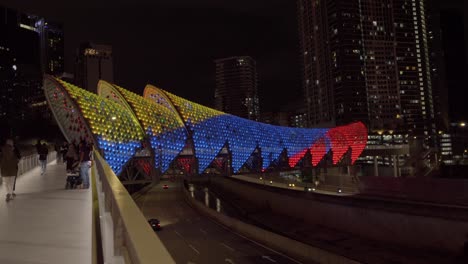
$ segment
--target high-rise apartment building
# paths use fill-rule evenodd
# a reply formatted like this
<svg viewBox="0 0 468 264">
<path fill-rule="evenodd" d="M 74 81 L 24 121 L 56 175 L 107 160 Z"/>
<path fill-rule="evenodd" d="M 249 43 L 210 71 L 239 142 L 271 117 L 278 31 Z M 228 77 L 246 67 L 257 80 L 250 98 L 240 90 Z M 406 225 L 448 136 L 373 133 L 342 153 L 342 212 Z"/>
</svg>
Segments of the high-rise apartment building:
<svg viewBox="0 0 468 264">
<path fill-rule="evenodd" d="M 51 22 L 44 21 L 42 29 L 43 40 L 41 42 L 43 52 L 41 54 L 41 63 L 43 66 L 43 71 L 49 74 L 57 76 L 63 74 L 65 69 L 64 64 L 64 35 L 63 28 L 62 24 Z"/>
<path fill-rule="evenodd" d="M 280 107 L 279 111 L 269 112 L 262 111 L 260 120 L 258 121 L 265 123 L 282 126 L 303 128 L 307 127 L 305 110 L 300 107 L 303 105 L 301 98 L 297 100 L 291 101 Z"/>
<path fill-rule="evenodd" d="M 298 0 L 298 16 L 301 52 L 303 67 L 303 82 L 308 122 L 308 126 L 338 125 L 358 120 L 366 123 L 370 132 L 389 131 L 425 137 L 435 135 L 433 93 L 430 71 L 428 35 L 425 0 L 326 0 L 320 1 Z"/>
<path fill-rule="evenodd" d="M 53 75 L 61 75 L 64 71 L 64 39 L 63 24 L 49 21 L 42 17 L 35 15 L 25 14 L 21 14 L 19 18 L 19 26 L 24 29 L 36 32 L 39 38 L 40 62 L 42 72 Z"/>
<path fill-rule="evenodd" d="M 76 60 L 75 69 L 75 84 L 83 88 L 95 93 L 97 92 L 97 83 L 101 79 L 112 83 L 114 76 L 112 51 L 112 47 L 108 45 L 96 44 L 87 42 L 89 43 L 82 43 L 79 48 Z"/>
<path fill-rule="evenodd" d="M 43 120 L 48 118 L 50 113 L 45 103 L 45 98 L 42 89 L 42 79 L 43 73 L 60 73 L 63 69 L 64 62 L 63 47 L 63 33 L 59 24 L 49 27 L 49 22 L 39 16 L 27 14 L 17 10 L 0 6 L 0 58 L 0 119 L 11 128 L 17 128 L 23 124 L 30 124 L 32 120 Z M 54 71 L 47 67 L 49 61 L 53 61 Z M 7 133 L 17 133 L 15 130 Z M 55 43 L 49 46 L 48 43 Z"/>
<path fill-rule="evenodd" d="M 238 57 L 232 57 L 215 60 L 216 70 L 215 109 L 244 118 L 258 121 L 260 115 L 258 94 L 257 89 L 257 82 L 256 63 L 250 56 L 240 56 Z"/>
</svg>

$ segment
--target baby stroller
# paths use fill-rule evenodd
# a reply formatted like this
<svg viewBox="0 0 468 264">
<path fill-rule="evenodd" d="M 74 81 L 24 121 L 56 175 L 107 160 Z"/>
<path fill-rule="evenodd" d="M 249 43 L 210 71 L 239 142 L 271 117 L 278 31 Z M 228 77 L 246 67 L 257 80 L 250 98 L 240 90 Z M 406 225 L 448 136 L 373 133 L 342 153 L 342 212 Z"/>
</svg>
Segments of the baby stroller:
<svg viewBox="0 0 468 264">
<path fill-rule="evenodd" d="M 82 180 L 80 174 L 79 161 L 74 161 L 72 167 L 71 165 L 71 169 L 67 169 L 67 175 L 65 189 L 76 189 L 77 187 L 78 186 L 82 184 Z"/>
</svg>

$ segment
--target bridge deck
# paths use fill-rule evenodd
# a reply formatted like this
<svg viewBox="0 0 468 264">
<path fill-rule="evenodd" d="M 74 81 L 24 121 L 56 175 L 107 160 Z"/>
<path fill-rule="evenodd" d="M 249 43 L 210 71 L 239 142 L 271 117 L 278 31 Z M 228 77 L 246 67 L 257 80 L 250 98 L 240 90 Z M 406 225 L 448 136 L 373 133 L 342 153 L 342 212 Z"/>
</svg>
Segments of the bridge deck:
<svg viewBox="0 0 468 264">
<path fill-rule="evenodd" d="M 0 263 L 19 264 L 56 264 L 70 263 L 83 264 L 91 263 L 92 245 L 92 202 L 91 189 L 85 189 L 65 190 L 65 164 L 58 164 L 54 161 L 48 164 L 46 175 L 41 175 L 38 167 L 18 177 L 16 185 L 16 198 L 8 203 L 5 201 L 6 189 L 3 183 L 0 189 Z"/>
</svg>

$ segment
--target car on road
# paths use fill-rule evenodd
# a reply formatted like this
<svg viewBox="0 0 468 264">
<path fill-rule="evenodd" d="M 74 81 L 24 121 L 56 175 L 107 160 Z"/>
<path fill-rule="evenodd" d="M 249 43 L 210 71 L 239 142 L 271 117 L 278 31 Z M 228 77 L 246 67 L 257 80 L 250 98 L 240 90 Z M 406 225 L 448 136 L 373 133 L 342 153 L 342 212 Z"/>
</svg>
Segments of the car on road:
<svg viewBox="0 0 468 264">
<path fill-rule="evenodd" d="M 164 184 L 163 187 L 163 189 L 168 189 L 168 185 L 166 184 Z"/>
<path fill-rule="evenodd" d="M 152 218 L 153 219 L 149 219 L 148 222 L 154 231 L 157 231 L 161 229 L 160 221 L 158 219 Z"/>
</svg>

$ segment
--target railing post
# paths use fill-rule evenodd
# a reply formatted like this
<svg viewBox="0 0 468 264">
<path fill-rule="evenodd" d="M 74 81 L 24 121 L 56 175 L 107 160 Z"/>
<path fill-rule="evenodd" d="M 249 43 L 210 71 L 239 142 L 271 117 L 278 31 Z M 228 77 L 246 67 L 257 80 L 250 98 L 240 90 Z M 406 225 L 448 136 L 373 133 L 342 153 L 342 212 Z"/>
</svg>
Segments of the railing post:
<svg viewBox="0 0 468 264">
<path fill-rule="evenodd" d="M 33 154 L 21 158 L 18 163 L 18 175 L 21 175 L 29 171 L 38 166 L 39 166 L 39 162 L 37 156 L 37 154 Z M 52 161 L 50 160 L 56 159 L 57 152 L 53 150 L 53 152 L 48 154 L 47 158 L 47 162 Z"/>
<path fill-rule="evenodd" d="M 124 240 L 123 233 L 123 223 L 121 218 L 112 217 L 114 221 L 114 228 L 113 232 L 114 236 L 114 253 L 115 255 L 119 255 L 121 256 L 123 252 L 122 249 Z"/>
<path fill-rule="evenodd" d="M 103 254 L 105 263 L 107 263 L 106 256 L 112 261 L 117 257 L 124 261 L 118 263 L 135 264 L 156 263 L 175 264 L 175 262 L 165 248 L 159 239 L 151 232 L 151 228 L 148 224 L 144 216 L 130 195 L 117 177 L 99 153 L 95 152 L 95 162 L 98 173 L 101 179 L 100 186 L 103 193 L 98 202 L 102 204 L 98 208 L 105 213 L 100 215 L 102 224 L 100 232 L 104 232 L 103 238 Z M 148 243 L 155 246 L 147 247 Z"/>
</svg>

